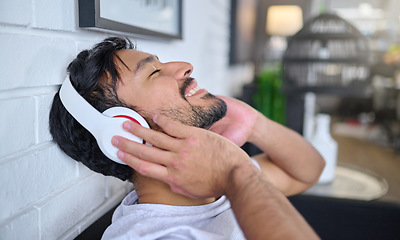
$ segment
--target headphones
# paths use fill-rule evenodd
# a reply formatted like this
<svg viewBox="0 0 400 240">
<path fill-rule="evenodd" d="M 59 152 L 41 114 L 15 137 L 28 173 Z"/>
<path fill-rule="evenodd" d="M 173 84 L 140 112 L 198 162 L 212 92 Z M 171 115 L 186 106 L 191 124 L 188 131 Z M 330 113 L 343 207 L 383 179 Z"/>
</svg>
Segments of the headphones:
<svg viewBox="0 0 400 240">
<path fill-rule="evenodd" d="M 124 130 L 122 126 L 126 120 L 130 120 L 144 127 L 149 128 L 149 126 L 145 119 L 136 112 L 131 109 L 123 107 L 113 107 L 108 109 L 101 113 L 88 103 L 76 90 L 72 85 L 68 75 L 60 89 L 59 95 L 62 103 L 69 113 L 84 127 L 94 136 L 101 151 L 109 158 L 115 162 L 126 165 L 126 164 L 118 158 L 117 153 L 118 149 L 112 145 L 111 140 L 113 136 L 118 135 L 136 142 L 145 144 L 144 140 Z"/>
</svg>

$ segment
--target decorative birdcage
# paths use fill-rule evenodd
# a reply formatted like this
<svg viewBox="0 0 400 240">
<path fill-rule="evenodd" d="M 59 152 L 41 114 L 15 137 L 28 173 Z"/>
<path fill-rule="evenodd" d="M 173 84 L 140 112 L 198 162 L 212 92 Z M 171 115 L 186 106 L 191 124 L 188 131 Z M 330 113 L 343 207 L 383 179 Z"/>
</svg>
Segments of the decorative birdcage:
<svg viewBox="0 0 400 240">
<path fill-rule="evenodd" d="M 306 137 L 311 134 L 312 126 L 311 122 L 314 116 L 315 100 L 314 94 L 325 94 L 348 97 L 364 97 L 368 95 L 370 84 L 370 53 L 368 39 L 358 31 L 355 27 L 345 20 L 336 15 L 328 13 L 324 13 L 307 22 L 302 29 L 289 40 L 287 49 L 285 52 L 282 63 L 283 90 L 286 94 L 286 125 L 300 133 Z"/>
<path fill-rule="evenodd" d="M 362 92 L 368 87 L 369 83 L 370 68 L 369 65 L 370 52 L 367 38 L 358 31 L 355 27 L 345 20 L 334 14 L 324 13 L 312 19 L 304 25 L 304 27 L 289 40 L 287 49 L 283 58 L 283 70 L 284 90 L 287 92 L 309 92 L 353 95 Z"/>
</svg>

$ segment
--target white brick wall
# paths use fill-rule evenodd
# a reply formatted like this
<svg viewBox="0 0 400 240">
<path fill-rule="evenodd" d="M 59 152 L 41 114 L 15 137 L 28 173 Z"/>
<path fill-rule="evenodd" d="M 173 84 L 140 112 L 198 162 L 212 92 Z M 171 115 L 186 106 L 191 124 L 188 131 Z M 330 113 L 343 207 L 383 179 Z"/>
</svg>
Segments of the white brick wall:
<svg viewBox="0 0 400 240">
<path fill-rule="evenodd" d="M 0 147 L 0 239 L 72 239 L 120 201 L 130 189 L 130 185 L 112 177 L 105 177 L 91 171 L 67 157 L 52 141 L 48 129 L 48 114 L 52 99 L 60 84 L 66 76 L 66 67 L 80 50 L 90 47 L 111 34 L 78 29 L 77 0 L 0 0 L 0 44 L 1 48 L 0 67 L 0 107 L 2 111 L 0 119 L 1 142 Z M 228 67 L 229 15 L 230 11 L 229 0 L 184 1 L 184 40 L 171 41 L 137 40 L 138 46 L 141 50 L 157 54 L 162 61 L 179 60 L 192 62 L 195 68 L 194 75 L 202 86 L 218 94 L 231 95 L 234 88 L 243 84 L 236 79 L 249 75 L 250 67 L 240 66 L 240 71 Z"/>
</svg>

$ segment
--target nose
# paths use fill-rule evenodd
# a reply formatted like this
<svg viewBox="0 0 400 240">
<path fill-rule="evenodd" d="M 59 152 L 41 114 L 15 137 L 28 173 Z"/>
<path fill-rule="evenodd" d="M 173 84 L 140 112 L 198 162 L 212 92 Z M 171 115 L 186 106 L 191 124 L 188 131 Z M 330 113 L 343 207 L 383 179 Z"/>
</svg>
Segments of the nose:
<svg viewBox="0 0 400 240">
<path fill-rule="evenodd" d="M 193 71 L 193 65 L 187 62 L 170 62 L 169 64 L 168 62 L 168 67 L 175 78 L 175 79 L 180 80 L 184 80 L 191 76 L 190 75 Z"/>
</svg>

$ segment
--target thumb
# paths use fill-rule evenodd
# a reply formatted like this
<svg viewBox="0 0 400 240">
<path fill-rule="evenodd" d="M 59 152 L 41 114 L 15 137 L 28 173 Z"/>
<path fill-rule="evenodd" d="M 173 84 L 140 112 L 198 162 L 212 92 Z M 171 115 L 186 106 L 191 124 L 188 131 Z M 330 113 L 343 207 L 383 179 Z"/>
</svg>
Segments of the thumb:
<svg viewBox="0 0 400 240">
<path fill-rule="evenodd" d="M 221 135 L 234 143 L 238 146 L 240 147 L 246 142 L 243 139 L 243 137 L 239 131 L 236 131 L 226 130 L 219 134 Z"/>
</svg>

